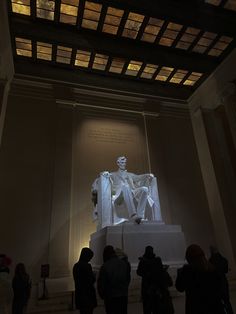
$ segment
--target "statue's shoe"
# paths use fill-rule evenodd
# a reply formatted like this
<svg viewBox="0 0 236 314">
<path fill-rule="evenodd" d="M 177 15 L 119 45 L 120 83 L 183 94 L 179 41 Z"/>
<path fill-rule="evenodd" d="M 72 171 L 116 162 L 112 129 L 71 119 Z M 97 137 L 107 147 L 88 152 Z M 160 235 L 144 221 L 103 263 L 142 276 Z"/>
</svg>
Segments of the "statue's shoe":
<svg viewBox="0 0 236 314">
<path fill-rule="evenodd" d="M 137 215 L 138 214 L 133 214 L 130 219 L 132 221 L 138 224 L 140 224 L 143 219 L 143 218 Z"/>
<path fill-rule="evenodd" d="M 140 224 L 141 223 L 143 219 L 140 217 L 136 216 L 134 220 L 136 222 L 134 223 Z"/>
</svg>

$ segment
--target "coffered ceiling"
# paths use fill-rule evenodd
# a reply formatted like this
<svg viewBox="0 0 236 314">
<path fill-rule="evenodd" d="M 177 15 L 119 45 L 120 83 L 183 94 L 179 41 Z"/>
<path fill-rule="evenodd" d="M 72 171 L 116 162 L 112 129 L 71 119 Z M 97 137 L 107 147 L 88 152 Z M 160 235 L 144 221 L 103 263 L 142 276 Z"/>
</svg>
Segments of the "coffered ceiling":
<svg viewBox="0 0 236 314">
<path fill-rule="evenodd" d="M 8 0 L 9 10 L 9 19 L 15 63 L 16 72 L 23 74 L 34 74 L 42 77 L 58 79 L 73 83 L 92 85 L 104 87 L 124 89 L 133 92 L 137 91 L 172 98 L 187 99 L 198 86 L 210 75 L 235 46 L 236 38 L 236 0 L 121 0 L 98 0 L 94 1 L 76 0 Z"/>
</svg>

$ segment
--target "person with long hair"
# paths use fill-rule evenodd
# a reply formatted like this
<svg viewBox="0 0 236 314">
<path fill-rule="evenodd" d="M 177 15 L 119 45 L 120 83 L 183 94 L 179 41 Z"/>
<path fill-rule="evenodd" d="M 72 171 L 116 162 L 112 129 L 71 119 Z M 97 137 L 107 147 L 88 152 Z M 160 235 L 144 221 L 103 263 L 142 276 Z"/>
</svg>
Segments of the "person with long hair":
<svg viewBox="0 0 236 314">
<path fill-rule="evenodd" d="M 25 265 L 22 263 L 18 263 L 15 268 L 15 272 L 14 277 L 12 282 L 12 286 L 14 295 L 13 299 L 12 312 L 14 314 L 22 314 L 25 312 L 30 295 L 31 285 L 30 277 L 29 276 L 26 272 Z"/>
<path fill-rule="evenodd" d="M 177 290 L 181 292 L 185 292 L 186 297 L 185 312 L 187 314 L 223 314 L 227 313 L 224 307 L 222 289 L 222 283 L 219 275 L 215 269 L 207 260 L 205 256 L 204 252 L 200 246 L 196 244 L 192 244 L 187 248 L 186 253 L 186 259 L 188 264 L 186 264 L 178 270 L 177 274 L 176 283 L 175 285 Z"/>
</svg>

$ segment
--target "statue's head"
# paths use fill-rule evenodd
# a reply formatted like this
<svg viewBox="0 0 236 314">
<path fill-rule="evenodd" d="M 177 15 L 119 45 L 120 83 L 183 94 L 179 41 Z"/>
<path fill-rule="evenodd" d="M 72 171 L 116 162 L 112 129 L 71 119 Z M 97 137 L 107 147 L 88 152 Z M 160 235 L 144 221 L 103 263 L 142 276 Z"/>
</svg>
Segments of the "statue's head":
<svg viewBox="0 0 236 314">
<path fill-rule="evenodd" d="M 126 165 L 127 159 L 125 156 L 121 156 L 117 158 L 117 163 L 118 167 L 122 170 L 125 170 L 126 169 Z"/>
</svg>

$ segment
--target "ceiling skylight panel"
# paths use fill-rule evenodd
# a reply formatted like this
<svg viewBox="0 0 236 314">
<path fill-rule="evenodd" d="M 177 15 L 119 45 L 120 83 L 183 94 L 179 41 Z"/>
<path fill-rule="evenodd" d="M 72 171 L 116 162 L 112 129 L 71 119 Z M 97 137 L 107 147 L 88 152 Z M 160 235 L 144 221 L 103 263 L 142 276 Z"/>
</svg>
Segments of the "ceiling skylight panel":
<svg viewBox="0 0 236 314">
<path fill-rule="evenodd" d="M 171 83 L 180 84 L 186 75 L 187 75 L 188 71 L 182 70 L 177 70 L 176 72 L 170 80 Z"/>
<path fill-rule="evenodd" d="M 125 62 L 125 60 L 120 58 L 113 58 L 113 59 L 110 66 L 109 71 L 110 72 L 114 73 L 121 74 L 123 70 Z"/>
<path fill-rule="evenodd" d="M 31 14 L 30 1 L 31 0 L 11 0 L 12 7 L 12 11 L 15 13 L 26 15 L 30 15 Z"/>
<path fill-rule="evenodd" d="M 116 35 L 121 21 L 122 17 L 124 13 L 124 10 L 117 9 L 112 7 L 108 7 L 105 19 L 103 26 L 103 30 L 101 31 L 108 33 L 115 35 Z"/>
<path fill-rule="evenodd" d="M 56 61 L 60 63 L 70 64 L 72 51 L 72 48 L 67 47 L 63 46 L 57 46 L 57 50 Z"/>
<path fill-rule="evenodd" d="M 194 46 L 193 51 L 200 53 L 204 53 L 207 49 L 212 43 L 215 38 L 216 38 L 217 34 L 209 32 L 205 32 L 202 37 L 198 40 L 197 44 Z"/>
<path fill-rule="evenodd" d="M 153 43 L 155 41 L 158 34 L 161 28 L 164 23 L 164 21 L 159 19 L 154 18 L 150 18 L 147 25 L 144 30 L 141 40 L 148 42 L 149 42 Z"/>
<path fill-rule="evenodd" d="M 108 56 L 101 54 L 96 53 L 95 56 L 92 67 L 93 69 L 104 70 L 105 70 L 108 60 Z"/>
<path fill-rule="evenodd" d="M 146 65 L 141 74 L 140 77 L 148 79 L 152 79 L 158 67 L 158 65 L 150 64 L 146 64 Z"/>
<path fill-rule="evenodd" d="M 92 53 L 87 51 L 81 50 L 77 50 L 77 52 L 75 60 L 75 65 L 78 66 L 88 68 L 90 60 L 91 54 Z"/>
<path fill-rule="evenodd" d="M 85 4 L 84 15 L 83 13 L 82 27 L 94 30 L 97 30 L 98 24 L 100 17 L 102 6 L 103 5 L 92 2 L 86 1 Z"/>
<path fill-rule="evenodd" d="M 36 1 L 37 17 L 44 19 L 53 20 L 54 20 L 55 0 L 38 0 Z"/>
<path fill-rule="evenodd" d="M 166 81 L 172 72 L 173 72 L 174 68 L 167 67 L 163 66 L 157 75 L 155 79 L 155 80 Z"/>
<path fill-rule="evenodd" d="M 28 57 L 32 57 L 32 44 L 31 40 L 26 39 L 18 37 L 15 38 L 16 47 L 16 51 L 17 55 L 22 56 Z"/>
<path fill-rule="evenodd" d="M 176 46 L 176 48 L 183 49 L 183 50 L 187 50 L 189 48 L 196 38 L 200 31 L 201 30 L 194 28 L 190 27 L 189 26 L 181 37 Z"/>
<path fill-rule="evenodd" d="M 231 10 L 236 11 L 236 0 L 228 0 L 224 6 L 224 8 Z"/>
<path fill-rule="evenodd" d="M 127 67 L 125 74 L 127 75 L 136 76 L 137 76 L 138 73 L 142 65 L 142 62 L 131 60 Z"/>
<path fill-rule="evenodd" d="M 236 0 L 230 0 L 226 1 L 222 0 L 205 0 L 206 3 L 216 6 L 219 6 L 222 2 L 225 3 L 224 6 L 224 8 L 231 10 L 236 11 Z"/>
<path fill-rule="evenodd" d="M 213 47 L 208 53 L 209 55 L 214 56 L 219 56 L 228 46 L 233 40 L 233 38 L 225 36 L 221 36 L 220 38 Z"/>
<path fill-rule="evenodd" d="M 183 25 L 178 24 L 170 22 L 171 23 L 168 23 L 167 27 L 162 36 L 159 42 L 160 45 L 166 46 L 170 47 L 171 46 L 181 30 L 183 26 Z"/>
<path fill-rule="evenodd" d="M 76 24 L 78 12 L 79 0 L 61 0 L 60 11 L 60 22 L 74 25 Z"/>
<path fill-rule="evenodd" d="M 41 42 L 37 42 L 37 59 L 41 59 L 51 61 L 52 59 L 52 45 L 47 43 Z"/>
<path fill-rule="evenodd" d="M 126 21 L 122 35 L 123 37 L 127 37 L 133 39 L 135 39 L 137 36 L 140 28 L 142 24 L 144 19 L 144 15 L 141 15 L 136 13 L 130 12 Z"/>
<path fill-rule="evenodd" d="M 183 84 L 185 85 L 192 86 L 200 79 L 203 74 L 204 73 L 192 72 L 187 78 L 184 82 Z"/>
<path fill-rule="evenodd" d="M 205 0 L 205 2 L 213 5 L 218 6 L 221 2 L 223 0 Z"/>
</svg>

